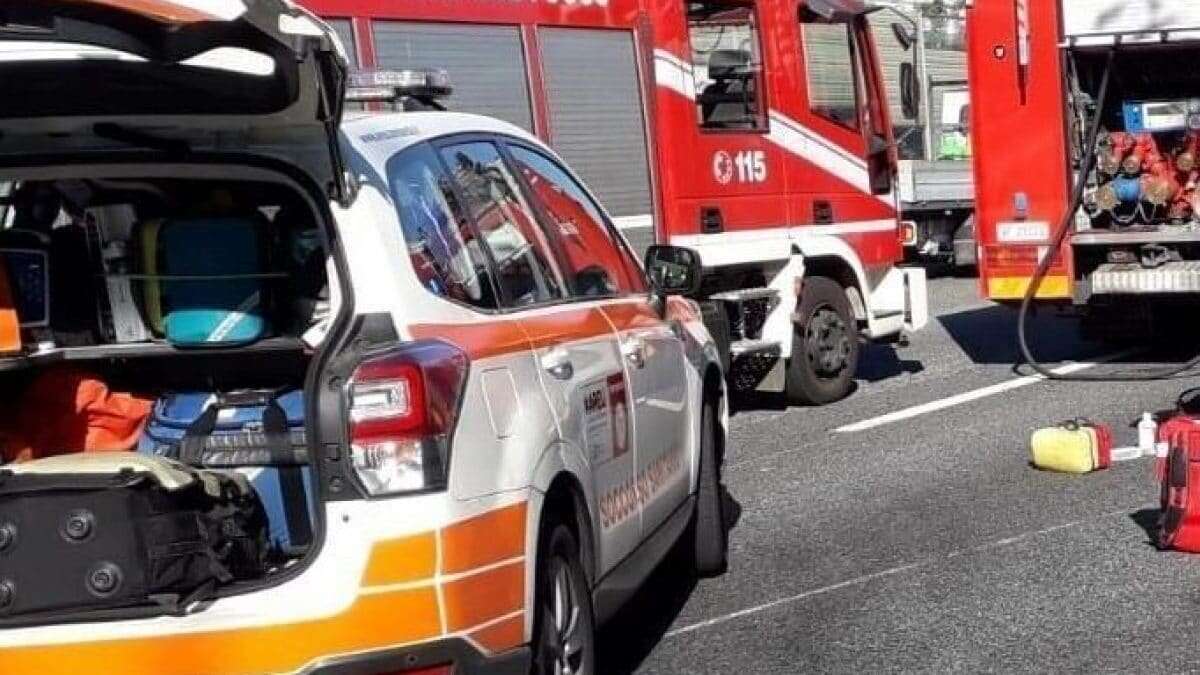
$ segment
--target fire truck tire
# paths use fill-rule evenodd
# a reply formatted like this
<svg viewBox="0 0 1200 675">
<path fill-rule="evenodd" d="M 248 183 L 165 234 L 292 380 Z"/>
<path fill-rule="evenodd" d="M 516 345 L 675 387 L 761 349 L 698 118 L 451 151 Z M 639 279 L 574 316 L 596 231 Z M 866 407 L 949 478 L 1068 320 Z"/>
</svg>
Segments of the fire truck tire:
<svg viewBox="0 0 1200 675">
<path fill-rule="evenodd" d="M 786 370 L 786 393 L 788 402 L 794 405 L 822 405 L 842 399 L 851 392 L 859 356 L 859 345 L 857 323 L 844 289 L 834 280 L 824 277 L 812 277 L 805 280 L 798 308 L 792 352 Z"/>
<path fill-rule="evenodd" d="M 721 488 L 720 468 L 717 456 L 717 430 L 715 405 L 706 402 L 702 413 L 701 442 L 697 496 L 692 525 L 685 536 L 691 539 L 693 554 L 693 567 L 697 576 L 703 578 L 718 576 L 726 572 L 728 565 L 728 532 L 724 510 L 724 499 Z"/>
<path fill-rule="evenodd" d="M 535 611 L 533 629 L 533 666 L 531 672 L 535 675 L 595 675 L 595 624 L 591 597 L 580 556 L 580 546 L 572 529 L 562 521 L 550 520 L 543 527 L 539 543 L 536 573 Z"/>
</svg>

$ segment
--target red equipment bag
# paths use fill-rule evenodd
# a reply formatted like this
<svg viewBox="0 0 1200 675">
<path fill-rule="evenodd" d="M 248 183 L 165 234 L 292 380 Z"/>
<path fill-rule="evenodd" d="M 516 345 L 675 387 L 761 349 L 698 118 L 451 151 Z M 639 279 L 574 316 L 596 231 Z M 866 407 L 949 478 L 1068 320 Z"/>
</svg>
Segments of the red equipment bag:
<svg viewBox="0 0 1200 675">
<path fill-rule="evenodd" d="M 1195 430 L 1177 434 L 1171 445 L 1167 459 L 1162 488 L 1163 507 L 1159 522 L 1158 545 L 1160 549 L 1200 553 L 1200 426 Z"/>
<path fill-rule="evenodd" d="M 1183 392 L 1177 399 L 1177 408 L 1171 416 L 1159 424 L 1156 440 L 1157 444 L 1154 471 L 1155 478 L 1163 485 L 1162 498 L 1162 509 L 1166 509 L 1167 500 L 1166 477 L 1169 450 L 1177 446 L 1187 447 L 1189 433 L 1200 432 L 1200 388 L 1193 388 Z"/>
</svg>

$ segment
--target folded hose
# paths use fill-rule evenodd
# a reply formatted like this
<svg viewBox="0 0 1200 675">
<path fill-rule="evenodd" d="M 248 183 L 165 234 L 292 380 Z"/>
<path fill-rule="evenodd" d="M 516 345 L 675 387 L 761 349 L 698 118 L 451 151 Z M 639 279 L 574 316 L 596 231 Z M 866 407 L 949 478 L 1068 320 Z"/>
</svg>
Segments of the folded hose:
<svg viewBox="0 0 1200 675">
<path fill-rule="evenodd" d="M 1096 147 L 1102 123 L 1102 113 L 1107 101 L 1109 85 L 1117 50 L 1113 48 L 1109 53 L 1097 99 L 1096 114 L 1088 134 L 1084 149 L 1084 162 L 1077 177 L 1071 201 L 1062 221 L 1053 236 L 1047 253 L 1039 263 L 1021 304 L 1018 319 L 1018 342 L 1021 353 L 1026 362 L 1034 371 L 1048 379 L 1066 381 L 1125 382 L 1160 380 L 1172 378 L 1187 372 L 1200 365 L 1200 354 L 1182 365 L 1156 370 L 1151 369 L 1128 372 L 1059 374 L 1052 371 L 1034 357 L 1027 341 L 1027 320 L 1032 303 L 1057 254 L 1071 229 L 1078 211 L 1081 207 L 1088 179 L 1095 168 L 1098 156 Z"/>
</svg>

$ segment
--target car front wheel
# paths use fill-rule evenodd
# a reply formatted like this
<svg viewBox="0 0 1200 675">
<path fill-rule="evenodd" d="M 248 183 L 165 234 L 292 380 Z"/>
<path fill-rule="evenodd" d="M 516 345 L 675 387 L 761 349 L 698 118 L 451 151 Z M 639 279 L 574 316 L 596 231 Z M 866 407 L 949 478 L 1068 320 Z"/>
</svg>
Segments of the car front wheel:
<svg viewBox="0 0 1200 675">
<path fill-rule="evenodd" d="M 699 476 L 694 517 L 689 534 L 691 538 L 694 571 L 700 578 L 720 576 L 727 570 L 728 550 L 728 532 L 724 510 L 724 499 L 721 491 L 720 462 L 718 456 L 718 429 L 716 417 L 716 405 L 710 402 L 705 404 L 703 409 L 701 447 L 699 462 Z"/>
</svg>

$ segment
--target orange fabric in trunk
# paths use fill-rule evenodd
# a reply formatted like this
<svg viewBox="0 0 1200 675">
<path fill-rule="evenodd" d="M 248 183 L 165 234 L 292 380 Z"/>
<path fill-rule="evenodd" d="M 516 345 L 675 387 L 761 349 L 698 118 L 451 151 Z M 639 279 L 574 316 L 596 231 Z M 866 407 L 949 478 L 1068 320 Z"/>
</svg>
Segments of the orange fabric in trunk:
<svg viewBox="0 0 1200 675">
<path fill-rule="evenodd" d="M 126 393 L 112 392 L 103 380 L 87 372 L 68 368 L 50 370 L 36 377 L 24 392 L 19 395 L 15 408 L 10 411 L 8 423 L 0 431 L 0 454 L 5 462 L 16 462 L 63 454 L 98 451 L 128 451 L 135 447 L 151 410 L 152 402 Z"/>
<path fill-rule="evenodd" d="M 13 296 L 7 271 L 2 259 L 0 259 L 0 354 L 20 352 L 22 345 L 19 322 L 17 315 Z"/>
</svg>

